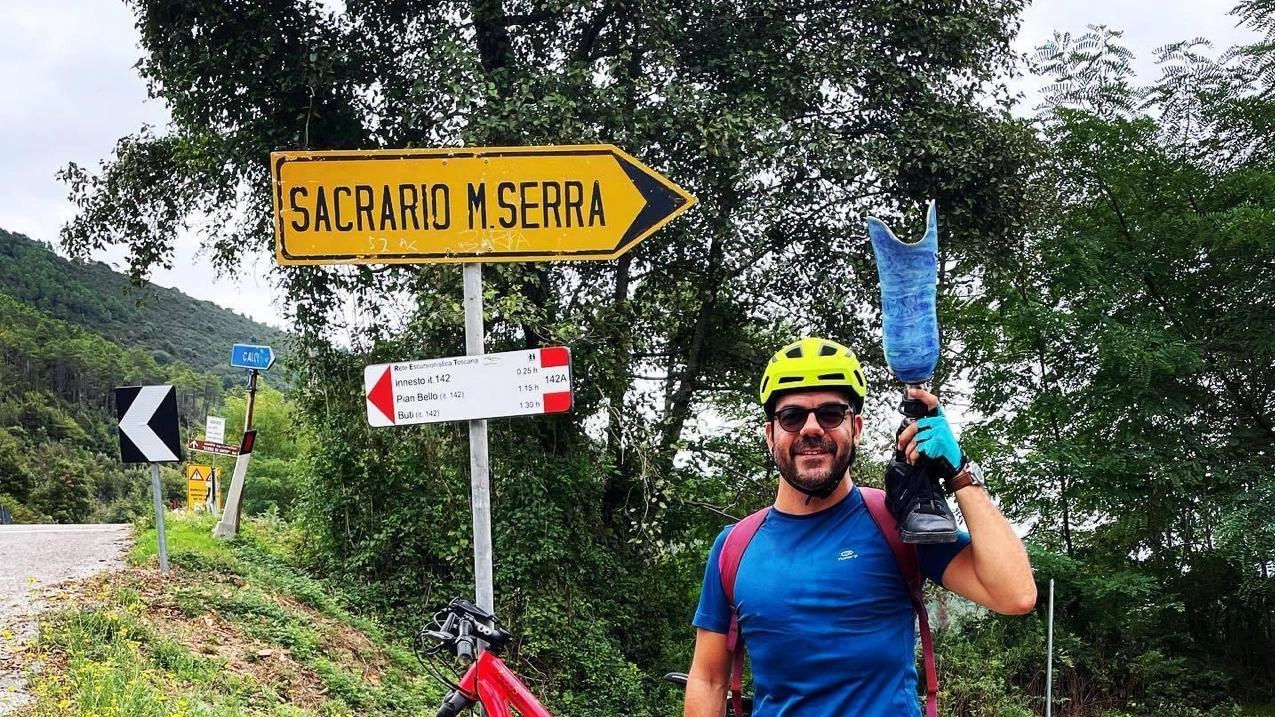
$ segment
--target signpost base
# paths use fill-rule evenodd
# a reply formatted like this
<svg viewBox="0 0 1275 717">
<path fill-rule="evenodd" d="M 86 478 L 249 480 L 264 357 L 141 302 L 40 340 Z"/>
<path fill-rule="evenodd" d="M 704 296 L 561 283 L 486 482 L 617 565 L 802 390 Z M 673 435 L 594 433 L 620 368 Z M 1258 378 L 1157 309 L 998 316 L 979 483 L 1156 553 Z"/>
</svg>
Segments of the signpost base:
<svg viewBox="0 0 1275 717">
<path fill-rule="evenodd" d="M 250 430 L 245 433 L 233 473 L 227 499 L 221 519 L 213 530 L 213 536 L 220 538 L 230 538 L 238 536 L 239 528 L 242 496 L 246 471 L 251 455 L 252 447 L 255 440 L 255 431 Z"/>
</svg>

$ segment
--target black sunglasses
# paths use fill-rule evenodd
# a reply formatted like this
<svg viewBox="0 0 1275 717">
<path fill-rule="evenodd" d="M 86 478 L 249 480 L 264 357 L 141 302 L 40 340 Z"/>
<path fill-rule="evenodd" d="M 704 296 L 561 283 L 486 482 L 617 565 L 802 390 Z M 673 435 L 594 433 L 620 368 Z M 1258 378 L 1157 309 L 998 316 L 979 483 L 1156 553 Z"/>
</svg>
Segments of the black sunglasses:
<svg viewBox="0 0 1275 717">
<path fill-rule="evenodd" d="M 792 433 L 800 432 L 806 423 L 809 414 L 814 413 L 817 422 L 820 427 L 826 430 L 834 429 L 843 423 L 846 416 L 852 413 L 850 405 L 837 403 L 826 403 L 811 409 L 792 406 L 784 408 L 775 414 L 780 426 L 786 431 Z"/>
</svg>

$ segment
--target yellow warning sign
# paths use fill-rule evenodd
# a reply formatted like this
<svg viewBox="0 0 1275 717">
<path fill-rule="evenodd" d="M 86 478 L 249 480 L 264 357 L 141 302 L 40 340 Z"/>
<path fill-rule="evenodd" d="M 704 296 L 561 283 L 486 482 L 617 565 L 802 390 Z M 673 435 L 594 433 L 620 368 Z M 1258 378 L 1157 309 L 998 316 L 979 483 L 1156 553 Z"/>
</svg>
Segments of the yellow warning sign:
<svg viewBox="0 0 1275 717">
<path fill-rule="evenodd" d="M 572 145 L 568 146 L 300 152 L 276 152 L 271 155 L 277 258 L 281 264 L 462 262 L 473 261 L 545 261 L 571 259 L 611 259 L 619 256 L 696 203 L 695 197 L 614 145 Z"/>
<path fill-rule="evenodd" d="M 212 466 L 188 464 L 186 470 L 188 488 L 187 503 L 188 509 L 197 510 L 206 505 L 208 497 L 208 492 L 211 484 Z"/>
</svg>

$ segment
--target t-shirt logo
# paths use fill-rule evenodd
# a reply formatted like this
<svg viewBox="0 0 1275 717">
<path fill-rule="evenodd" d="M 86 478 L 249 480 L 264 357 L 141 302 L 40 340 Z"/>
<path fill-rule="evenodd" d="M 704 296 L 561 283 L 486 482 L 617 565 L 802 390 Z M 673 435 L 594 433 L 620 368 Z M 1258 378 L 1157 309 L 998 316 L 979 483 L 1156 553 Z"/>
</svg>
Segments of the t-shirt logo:
<svg viewBox="0 0 1275 717">
<path fill-rule="evenodd" d="M 838 559 L 840 561 L 857 558 L 858 556 L 856 552 L 852 550 L 848 549 L 841 552 Z"/>
</svg>

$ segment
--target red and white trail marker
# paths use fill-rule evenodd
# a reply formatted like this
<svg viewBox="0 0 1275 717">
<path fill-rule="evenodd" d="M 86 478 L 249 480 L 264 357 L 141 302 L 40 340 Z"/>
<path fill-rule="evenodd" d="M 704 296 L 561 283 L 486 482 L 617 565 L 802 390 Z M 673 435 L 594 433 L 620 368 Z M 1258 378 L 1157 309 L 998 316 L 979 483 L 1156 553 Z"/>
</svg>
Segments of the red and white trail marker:
<svg viewBox="0 0 1275 717">
<path fill-rule="evenodd" d="M 373 365 L 364 368 L 365 395 L 369 424 L 376 427 L 569 412 L 573 404 L 569 349 L 565 347 L 547 347 L 539 349 Z"/>
</svg>

